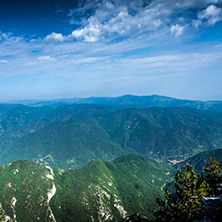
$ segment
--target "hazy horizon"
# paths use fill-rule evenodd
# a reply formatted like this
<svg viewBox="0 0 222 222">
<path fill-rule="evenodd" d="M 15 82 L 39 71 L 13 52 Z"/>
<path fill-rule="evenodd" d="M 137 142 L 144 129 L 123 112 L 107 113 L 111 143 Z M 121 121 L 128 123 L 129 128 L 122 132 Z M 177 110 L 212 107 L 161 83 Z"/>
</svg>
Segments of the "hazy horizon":
<svg viewBox="0 0 222 222">
<path fill-rule="evenodd" d="M 98 96 L 80 97 L 65 97 L 51 98 L 27 99 L 4 100 L 0 100 L 0 102 L 1 104 L 6 103 L 10 103 L 12 104 L 18 102 L 29 102 L 27 101 L 34 102 L 40 102 L 58 100 L 65 100 L 80 99 L 97 98 L 117 98 L 125 96 L 134 96 L 138 97 L 153 96 L 157 96 L 169 98 L 180 100 L 198 101 L 202 102 L 215 101 L 222 101 L 222 100 L 217 100 L 213 99 L 209 100 L 195 100 L 187 98 L 181 98 L 173 97 L 162 95 L 154 95 L 156 94 L 147 95 L 123 94 L 124 95 L 110 96 Z"/>
</svg>

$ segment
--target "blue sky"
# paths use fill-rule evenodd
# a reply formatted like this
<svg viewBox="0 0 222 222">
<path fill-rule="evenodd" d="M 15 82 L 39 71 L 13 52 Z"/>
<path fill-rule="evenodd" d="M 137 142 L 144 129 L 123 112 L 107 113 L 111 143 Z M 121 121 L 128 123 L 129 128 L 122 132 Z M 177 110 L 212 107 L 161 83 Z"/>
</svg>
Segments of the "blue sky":
<svg viewBox="0 0 222 222">
<path fill-rule="evenodd" d="M 222 100 L 222 0 L 104 0 L 81 0 L 77 1 L 71 0 L 9 0 L 0 2 L 0 101 L 28 99 L 46 99 L 80 97 L 101 96 L 118 96 L 126 94 L 143 95 L 155 94 L 187 99 L 204 100 Z"/>
</svg>

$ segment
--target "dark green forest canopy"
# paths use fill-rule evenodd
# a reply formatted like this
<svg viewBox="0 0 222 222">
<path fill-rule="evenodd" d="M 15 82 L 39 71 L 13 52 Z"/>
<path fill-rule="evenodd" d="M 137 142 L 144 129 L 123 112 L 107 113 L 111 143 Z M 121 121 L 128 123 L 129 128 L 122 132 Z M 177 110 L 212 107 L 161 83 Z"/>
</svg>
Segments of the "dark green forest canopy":
<svg viewBox="0 0 222 222">
<path fill-rule="evenodd" d="M 74 169 L 86 165 L 90 160 L 95 159 L 102 161 L 112 160 L 123 155 L 131 153 L 135 153 L 160 159 L 174 161 L 174 160 L 181 161 L 201 151 L 211 149 L 216 149 L 222 147 L 222 117 L 222 113 L 218 112 L 198 110 L 187 108 L 160 108 L 156 107 L 148 108 L 132 108 L 115 105 L 104 105 L 77 104 L 55 107 L 31 107 L 20 105 L 0 105 L 1 134 L 0 141 L 0 163 L 5 164 L 20 159 L 24 159 L 42 164 L 49 165 L 55 168 Z"/>
</svg>

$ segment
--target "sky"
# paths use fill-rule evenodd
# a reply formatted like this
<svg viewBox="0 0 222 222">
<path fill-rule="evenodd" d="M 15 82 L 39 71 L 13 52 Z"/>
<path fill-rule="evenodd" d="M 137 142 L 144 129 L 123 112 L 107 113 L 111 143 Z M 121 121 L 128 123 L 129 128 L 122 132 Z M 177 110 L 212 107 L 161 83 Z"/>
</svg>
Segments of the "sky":
<svg viewBox="0 0 222 222">
<path fill-rule="evenodd" d="M 222 100 L 222 0 L 73 0 L 1 0 L 0 8 L 0 101 L 34 99 L 54 99 L 59 98 L 117 96 L 129 94 L 138 95 L 161 95 L 184 99 L 199 100 Z"/>
</svg>

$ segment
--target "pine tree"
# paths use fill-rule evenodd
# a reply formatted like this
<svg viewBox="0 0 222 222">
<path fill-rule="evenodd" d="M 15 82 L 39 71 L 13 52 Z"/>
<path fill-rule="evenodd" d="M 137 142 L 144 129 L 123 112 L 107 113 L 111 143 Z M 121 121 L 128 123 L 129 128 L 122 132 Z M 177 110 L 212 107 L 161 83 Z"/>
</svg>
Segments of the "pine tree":
<svg viewBox="0 0 222 222">
<path fill-rule="evenodd" d="M 193 170 L 191 165 L 187 164 L 184 168 L 184 173 L 181 169 L 175 176 L 176 181 L 175 184 L 176 194 L 173 196 L 166 188 L 165 193 L 165 201 L 157 198 L 157 202 L 160 208 L 161 209 L 157 212 L 158 216 L 157 221 L 178 221 L 189 222 L 201 218 L 202 215 L 201 200 L 203 197 L 208 195 L 210 190 L 209 186 L 204 179 L 201 183 L 198 180 L 198 176 Z"/>
<path fill-rule="evenodd" d="M 217 185 L 220 181 L 220 176 L 222 169 L 219 163 L 216 159 L 215 157 L 211 158 L 210 157 L 210 162 L 209 160 L 204 168 L 205 173 L 206 171 L 206 176 L 205 174 L 206 179 L 209 184 L 211 189 L 212 189 L 212 194 L 216 195 L 217 196 L 219 194 L 217 189 Z"/>
</svg>

